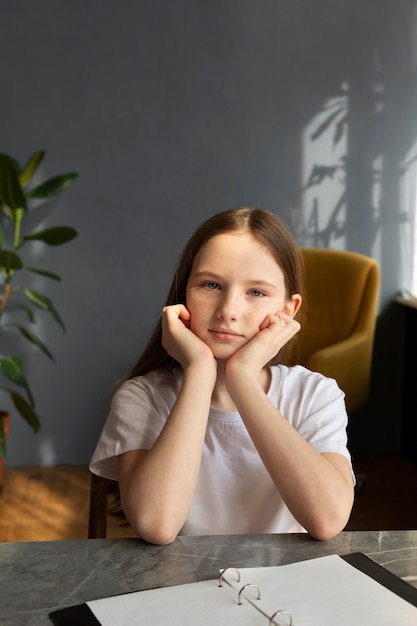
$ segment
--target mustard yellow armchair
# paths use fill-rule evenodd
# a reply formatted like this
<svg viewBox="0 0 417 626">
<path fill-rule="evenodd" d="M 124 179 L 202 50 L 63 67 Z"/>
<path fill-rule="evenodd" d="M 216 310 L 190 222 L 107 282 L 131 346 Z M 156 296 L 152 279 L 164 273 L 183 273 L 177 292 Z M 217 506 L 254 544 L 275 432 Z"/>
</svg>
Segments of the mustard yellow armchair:
<svg viewBox="0 0 417 626">
<path fill-rule="evenodd" d="M 367 399 L 370 379 L 380 280 L 379 266 L 375 260 L 359 253 L 313 248 L 302 248 L 305 270 L 304 300 L 297 318 L 302 325 L 290 364 L 298 363 L 310 369 L 335 379 L 345 393 L 348 412 L 352 412 L 362 407 Z"/>
</svg>

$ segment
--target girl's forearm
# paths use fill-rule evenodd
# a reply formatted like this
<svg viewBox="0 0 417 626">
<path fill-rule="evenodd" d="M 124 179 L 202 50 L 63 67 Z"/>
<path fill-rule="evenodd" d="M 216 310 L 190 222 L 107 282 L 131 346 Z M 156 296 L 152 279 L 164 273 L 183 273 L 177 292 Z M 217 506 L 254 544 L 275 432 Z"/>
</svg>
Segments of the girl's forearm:
<svg viewBox="0 0 417 626">
<path fill-rule="evenodd" d="M 296 519 L 317 539 L 327 540 L 339 533 L 347 523 L 353 503 L 353 484 L 349 462 L 340 454 L 320 454 L 294 429 L 270 401 L 256 379 L 241 372 L 237 378 L 229 380 L 228 388 L 257 450 L 276 487 L 287 506 Z"/>
<path fill-rule="evenodd" d="M 120 460 L 120 488 L 123 509 L 127 518 L 139 536 L 148 541 L 160 544 L 169 543 L 174 540 L 187 518 L 194 495 L 199 472 L 213 386 L 209 376 L 195 368 L 185 372 L 181 390 L 163 429 L 151 450 L 127 453 Z"/>
</svg>

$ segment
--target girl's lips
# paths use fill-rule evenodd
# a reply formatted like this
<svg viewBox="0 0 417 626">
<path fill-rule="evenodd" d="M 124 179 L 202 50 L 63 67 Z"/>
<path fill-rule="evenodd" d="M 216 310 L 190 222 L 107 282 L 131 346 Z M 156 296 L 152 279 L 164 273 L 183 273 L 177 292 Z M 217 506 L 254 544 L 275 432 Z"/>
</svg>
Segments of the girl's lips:
<svg viewBox="0 0 417 626">
<path fill-rule="evenodd" d="M 219 328 L 214 328 L 208 331 L 218 339 L 224 341 L 232 341 L 237 338 L 241 336 L 240 334 L 234 331 L 229 329 Z"/>
</svg>

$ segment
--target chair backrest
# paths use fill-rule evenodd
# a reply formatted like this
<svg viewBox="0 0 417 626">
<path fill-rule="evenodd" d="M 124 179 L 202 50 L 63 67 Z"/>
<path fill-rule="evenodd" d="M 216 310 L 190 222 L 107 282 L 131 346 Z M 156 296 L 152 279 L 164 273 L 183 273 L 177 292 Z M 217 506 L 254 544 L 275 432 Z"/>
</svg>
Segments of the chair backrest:
<svg viewBox="0 0 417 626">
<path fill-rule="evenodd" d="M 107 528 L 108 498 L 109 491 L 114 482 L 114 481 L 101 477 L 91 473 L 90 507 L 89 514 L 88 539 L 102 538 L 106 538 Z"/>
<path fill-rule="evenodd" d="M 298 336 L 298 344 L 293 353 L 291 364 L 298 363 L 336 379 L 340 386 L 345 391 L 348 408 L 356 410 L 364 402 L 369 384 L 379 291 L 379 267 L 375 259 L 355 252 L 313 248 L 302 248 L 305 270 L 304 300 L 298 318 L 301 324 L 301 329 Z M 345 346 L 350 349 L 336 355 L 339 361 L 345 359 L 342 370 L 339 363 L 334 364 L 332 352 L 323 350 L 337 344 L 342 352 Z M 358 337 L 356 352 L 348 341 L 353 336 Z M 364 379 L 352 382 L 355 377 Z M 351 396 L 355 389 L 355 400 Z"/>
</svg>

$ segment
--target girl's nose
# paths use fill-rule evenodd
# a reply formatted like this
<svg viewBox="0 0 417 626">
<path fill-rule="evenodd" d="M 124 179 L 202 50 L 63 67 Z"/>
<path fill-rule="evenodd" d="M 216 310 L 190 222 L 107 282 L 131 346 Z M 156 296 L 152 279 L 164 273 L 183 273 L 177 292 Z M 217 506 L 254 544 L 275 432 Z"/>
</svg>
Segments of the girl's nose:
<svg viewBox="0 0 417 626">
<path fill-rule="evenodd" d="M 224 294 L 218 304 L 216 314 L 219 319 L 228 320 L 233 320 L 237 319 L 239 310 L 239 306 L 238 299 L 232 294 Z"/>
</svg>

